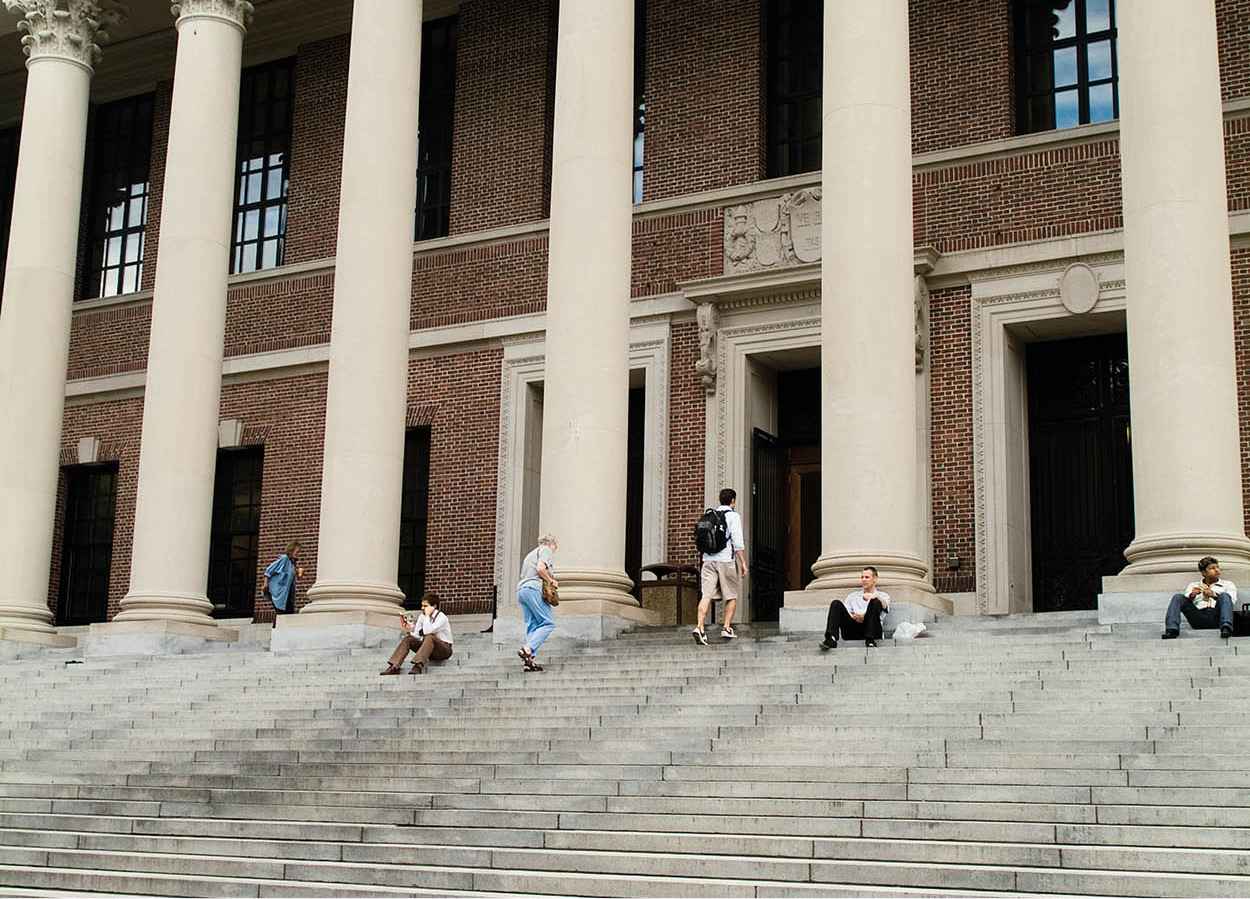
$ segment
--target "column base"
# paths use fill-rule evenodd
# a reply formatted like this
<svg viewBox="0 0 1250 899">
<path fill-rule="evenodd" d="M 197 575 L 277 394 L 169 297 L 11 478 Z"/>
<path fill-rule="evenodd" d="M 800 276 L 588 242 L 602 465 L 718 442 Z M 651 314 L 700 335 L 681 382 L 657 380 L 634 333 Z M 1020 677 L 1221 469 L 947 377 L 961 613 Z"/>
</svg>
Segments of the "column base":
<svg viewBox="0 0 1250 899">
<path fill-rule="evenodd" d="M 1135 538 L 1123 552 L 1128 563 L 1120 576 L 1133 576 L 1163 574 L 1178 576 L 1185 581 L 1177 587 L 1197 579 L 1197 560 L 1208 554 L 1219 559 L 1221 567 L 1226 573 L 1234 569 L 1250 569 L 1250 540 L 1241 534 L 1177 533 Z"/>
<path fill-rule="evenodd" d="M 300 610 L 297 616 L 342 613 L 357 613 L 371 615 L 391 616 L 392 619 L 403 612 L 402 605 L 406 597 L 394 583 L 329 581 L 318 580 L 308 591 L 310 603 Z M 288 620 L 292 616 L 279 616 L 279 621 Z"/>
<path fill-rule="evenodd" d="M 221 649 L 238 639 L 238 631 L 219 627 L 214 623 L 206 625 L 175 620 L 157 620 L 116 621 L 92 624 L 81 644 L 85 657 L 140 655 L 175 655 Z"/>
<path fill-rule="evenodd" d="M 918 593 L 934 594 L 934 587 L 926 580 L 927 566 L 919 557 L 908 554 L 883 552 L 875 554 L 861 551 L 850 553 L 837 553 L 823 554 L 811 568 L 817 578 L 806 587 L 808 591 L 842 590 L 851 591 L 860 587 L 860 577 L 865 567 L 872 566 L 878 570 L 880 582 L 893 601 L 895 592 L 906 587 Z"/>
<path fill-rule="evenodd" d="M 211 617 L 212 605 L 204 594 L 166 592 L 144 593 L 131 591 L 121 600 L 121 610 L 109 624 L 124 622 L 157 622 L 162 621 L 177 622 L 211 628 L 217 628 L 216 622 Z"/>
<path fill-rule="evenodd" d="M 1188 584 L 1199 579 L 1195 557 L 1190 571 L 1182 574 L 1123 574 L 1103 578 L 1102 592 L 1098 596 L 1098 619 L 1100 624 L 1135 623 L 1154 623 L 1162 627 L 1164 616 L 1171 598 L 1175 593 L 1183 591 Z M 1250 585 L 1250 567 L 1225 567 L 1221 564 L 1221 577 L 1230 580 L 1242 589 Z"/>
<path fill-rule="evenodd" d="M 0 641 L 43 646 L 51 648 L 65 648 L 77 646 L 78 641 L 75 636 L 58 634 L 55 630 L 49 631 L 30 629 L 24 627 L 6 624 L 0 626 Z"/>
<path fill-rule="evenodd" d="M 803 633 L 824 634 L 829 606 L 834 599 L 844 599 L 851 590 L 859 588 L 858 581 L 853 588 L 841 588 L 834 590 L 814 590 L 809 586 L 806 590 L 785 592 L 779 618 L 779 628 L 784 633 Z M 940 616 L 954 615 L 954 606 L 951 601 L 929 589 L 921 591 L 906 585 L 892 584 L 884 591 L 890 595 L 891 603 L 885 619 L 885 630 L 888 635 L 901 621 L 932 622 Z"/>
<path fill-rule="evenodd" d="M 596 614 L 592 612 L 574 612 L 575 604 L 583 602 L 600 603 L 593 608 L 601 608 L 604 614 L 625 616 L 628 612 L 613 610 L 614 605 L 640 612 L 640 605 L 633 595 L 633 581 L 622 571 L 610 569 L 582 569 L 562 568 L 556 567 L 555 575 L 560 585 L 561 610 L 575 614 Z"/>
<path fill-rule="evenodd" d="M 358 611 L 320 612 L 306 615 L 307 608 L 297 615 L 277 615 L 270 641 L 270 651 L 277 652 L 323 649 L 384 647 L 389 650 L 395 647 L 403 633 L 399 623 L 400 608 L 396 606 L 387 612 Z"/>
</svg>

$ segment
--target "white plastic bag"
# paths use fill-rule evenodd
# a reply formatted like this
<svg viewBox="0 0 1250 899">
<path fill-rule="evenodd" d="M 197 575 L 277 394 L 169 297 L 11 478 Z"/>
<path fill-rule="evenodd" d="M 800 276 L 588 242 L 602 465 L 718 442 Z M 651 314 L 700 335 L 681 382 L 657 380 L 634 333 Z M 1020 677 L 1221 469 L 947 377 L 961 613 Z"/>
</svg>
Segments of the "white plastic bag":
<svg viewBox="0 0 1250 899">
<path fill-rule="evenodd" d="M 926 628 L 924 623 L 916 622 L 905 622 L 900 623 L 895 629 L 893 633 L 893 639 L 899 640 L 908 639 L 912 639 L 925 633 Z"/>
</svg>

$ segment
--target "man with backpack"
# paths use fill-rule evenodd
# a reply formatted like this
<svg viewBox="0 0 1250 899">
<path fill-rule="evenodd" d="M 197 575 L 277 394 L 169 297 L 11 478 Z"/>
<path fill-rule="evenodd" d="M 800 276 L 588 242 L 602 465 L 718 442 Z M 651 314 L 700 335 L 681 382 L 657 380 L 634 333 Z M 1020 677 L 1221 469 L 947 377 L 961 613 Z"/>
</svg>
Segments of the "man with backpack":
<svg viewBox="0 0 1250 899">
<path fill-rule="evenodd" d="M 737 637 L 732 626 L 737 601 L 741 591 L 741 579 L 749 573 L 744 553 L 745 545 L 741 516 L 735 511 L 736 491 L 729 487 L 720 490 L 718 508 L 706 510 L 695 526 L 695 542 L 701 554 L 701 599 L 698 607 L 697 626 L 692 633 L 696 644 L 707 645 L 704 623 L 713 601 L 723 599 L 725 604 L 721 637 L 729 640 Z"/>
</svg>

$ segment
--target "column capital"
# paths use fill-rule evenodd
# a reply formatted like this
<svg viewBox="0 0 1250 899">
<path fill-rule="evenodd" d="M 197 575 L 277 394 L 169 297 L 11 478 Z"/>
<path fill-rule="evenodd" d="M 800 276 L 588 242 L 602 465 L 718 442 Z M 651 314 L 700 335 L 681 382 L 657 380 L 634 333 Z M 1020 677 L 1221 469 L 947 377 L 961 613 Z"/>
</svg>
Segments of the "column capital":
<svg viewBox="0 0 1250 899">
<path fill-rule="evenodd" d="M 31 61 L 46 57 L 57 58 L 79 64 L 91 71 L 101 55 L 99 44 L 109 40 L 107 29 L 121 24 L 129 12 L 128 6 L 117 0 L 15 0 L 2 0 L 8 12 L 23 14 L 23 19 L 17 23 L 17 30 L 27 32 L 22 38 L 24 51 Z"/>
<path fill-rule="evenodd" d="M 223 21 L 245 31 L 252 21 L 254 12 L 254 5 L 246 0 L 180 0 L 171 4 L 171 13 L 178 18 L 175 26 L 180 26 L 185 20 L 193 18 L 211 18 Z"/>
</svg>

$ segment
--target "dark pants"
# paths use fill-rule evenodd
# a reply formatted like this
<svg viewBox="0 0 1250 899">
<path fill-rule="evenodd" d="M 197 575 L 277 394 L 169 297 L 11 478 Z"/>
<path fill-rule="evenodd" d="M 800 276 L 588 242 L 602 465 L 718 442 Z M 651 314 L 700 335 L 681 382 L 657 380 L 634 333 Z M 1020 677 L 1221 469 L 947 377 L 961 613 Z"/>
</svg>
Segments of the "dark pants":
<svg viewBox="0 0 1250 899">
<path fill-rule="evenodd" d="M 405 635 L 401 640 L 398 647 L 388 660 L 389 665 L 399 668 L 410 651 L 415 651 L 414 664 L 423 664 L 430 659 L 441 661 L 450 658 L 452 654 L 452 645 L 438 639 L 430 634 L 420 638 L 413 635 Z"/>
<path fill-rule="evenodd" d="M 1226 627 L 1233 628 L 1233 603 L 1230 595 L 1226 593 L 1216 597 L 1217 605 L 1211 608 L 1198 609 L 1187 595 L 1180 593 L 1173 596 L 1165 617 L 1165 630 L 1178 630 L 1182 613 L 1193 629 L 1212 629 Z"/>
<path fill-rule="evenodd" d="M 855 621 L 841 600 L 833 600 L 830 604 L 825 634 L 826 640 L 840 639 L 867 639 L 878 640 L 882 639 L 883 631 L 881 622 L 882 606 L 880 600 L 875 598 L 870 600 L 862 622 Z"/>
</svg>

